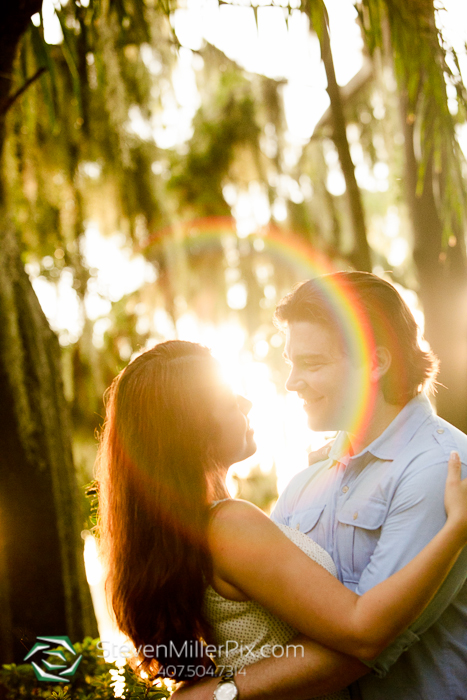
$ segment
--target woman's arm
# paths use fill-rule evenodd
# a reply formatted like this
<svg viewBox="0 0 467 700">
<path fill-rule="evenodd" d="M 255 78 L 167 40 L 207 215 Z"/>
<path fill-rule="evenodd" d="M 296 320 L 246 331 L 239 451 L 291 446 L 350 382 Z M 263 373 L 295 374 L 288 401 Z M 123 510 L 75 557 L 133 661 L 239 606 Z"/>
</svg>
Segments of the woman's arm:
<svg viewBox="0 0 467 700">
<path fill-rule="evenodd" d="M 356 659 L 324 647 L 303 636 L 298 636 L 288 643 L 292 645 L 298 645 L 304 650 L 301 654 L 267 658 L 246 667 L 235 678 L 241 700 L 308 700 L 341 690 L 368 673 L 369 669 Z M 174 700 L 212 700 L 214 691 L 219 682 L 218 678 L 184 685 L 172 696 Z"/>
<path fill-rule="evenodd" d="M 228 502 L 219 508 L 212 519 L 209 536 L 214 568 L 214 581 L 224 582 L 258 602 L 302 633 L 326 646 L 365 660 L 374 658 L 399 634 L 415 620 L 433 597 L 467 542 L 467 479 L 460 481 L 460 458 L 456 455 L 450 457 L 446 490 L 446 506 L 448 517 L 447 523 L 428 545 L 405 567 L 360 597 L 346 588 L 323 568 L 311 560 L 282 533 L 259 509 L 245 502 L 237 501 Z"/>
</svg>

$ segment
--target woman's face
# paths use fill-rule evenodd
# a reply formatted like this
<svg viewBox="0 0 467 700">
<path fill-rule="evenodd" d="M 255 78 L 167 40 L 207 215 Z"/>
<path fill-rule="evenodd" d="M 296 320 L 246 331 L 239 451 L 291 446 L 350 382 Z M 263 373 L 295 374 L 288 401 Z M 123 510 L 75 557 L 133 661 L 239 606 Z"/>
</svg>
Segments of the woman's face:
<svg viewBox="0 0 467 700">
<path fill-rule="evenodd" d="M 234 394 L 232 390 L 225 385 L 218 385 L 213 392 L 213 402 L 212 415 L 218 427 L 216 446 L 216 454 L 222 465 L 228 467 L 232 464 L 243 460 L 255 453 L 256 449 L 254 438 L 254 432 L 249 425 L 248 414 L 251 408 L 251 402 L 243 396 Z"/>
</svg>

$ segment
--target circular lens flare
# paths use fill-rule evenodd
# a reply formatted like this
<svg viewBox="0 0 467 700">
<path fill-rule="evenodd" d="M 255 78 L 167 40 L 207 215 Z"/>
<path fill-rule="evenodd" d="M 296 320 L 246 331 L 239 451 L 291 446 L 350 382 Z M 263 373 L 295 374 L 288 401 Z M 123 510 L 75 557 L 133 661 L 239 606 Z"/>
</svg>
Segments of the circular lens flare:
<svg viewBox="0 0 467 700">
<path fill-rule="evenodd" d="M 274 264 L 278 268 L 288 268 L 292 270 L 296 281 L 314 279 L 323 299 L 342 334 L 346 351 L 355 366 L 370 368 L 375 347 L 371 328 L 354 293 L 342 278 L 331 276 L 338 270 L 328 258 L 300 236 L 268 224 L 256 236 L 252 236 L 252 254 Z M 195 250 L 197 256 L 225 246 L 226 236 L 237 235 L 235 218 L 227 217 L 210 217 L 177 224 L 177 240 L 171 241 L 171 227 L 150 236 L 140 244 L 140 249 L 156 253 L 157 248 L 183 245 L 188 251 Z M 190 340 L 201 342 L 212 348 L 213 354 L 221 363 L 230 382 L 241 392 L 242 381 L 235 369 L 240 351 L 239 334 L 244 333 L 239 324 L 230 323 L 223 330 L 211 328 L 211 343 L 209 337 L 209 331 L 190 335 Z M 364 434 L 373 410 L 377 385 L 371 382 L 370 371 L 359 373 L 358 380 L 351 389 L 354 399 L 351 416 L 347 416 L 345 422 L 348 432 L 358 437 Z M 262 360 L 267 356 L 262 345 L 257 347 L 263 354 Z M 226 257 L 233 256 L 230 245 Z"/>
</svg>

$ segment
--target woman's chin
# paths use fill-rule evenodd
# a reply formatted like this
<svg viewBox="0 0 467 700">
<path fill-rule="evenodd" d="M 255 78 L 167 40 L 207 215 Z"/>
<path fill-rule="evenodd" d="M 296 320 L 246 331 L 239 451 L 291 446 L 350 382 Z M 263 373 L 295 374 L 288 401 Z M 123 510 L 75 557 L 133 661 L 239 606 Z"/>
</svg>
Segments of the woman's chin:
<svg viewBox="0 0 467 700">
<path fill-rule="evenodd" d="M 257 446 L 252 436 L 248 441 L 246 446 L 244 450 L 241 455 L 239 455 L 237 460 L 231 464 L 236 464 L 244 461 L 253 455 L 257 452 Z"/>
<path fill-rule="evenodd" d="M 256 442 L 255 442 L 253 437 L 251 437 L 248 441 L 248 447 L 246 453 L 247 454 L 243 457 L 242 461 L 250 457 L 256 453 L 257 451 L 257 447 Z"/>
</svg>

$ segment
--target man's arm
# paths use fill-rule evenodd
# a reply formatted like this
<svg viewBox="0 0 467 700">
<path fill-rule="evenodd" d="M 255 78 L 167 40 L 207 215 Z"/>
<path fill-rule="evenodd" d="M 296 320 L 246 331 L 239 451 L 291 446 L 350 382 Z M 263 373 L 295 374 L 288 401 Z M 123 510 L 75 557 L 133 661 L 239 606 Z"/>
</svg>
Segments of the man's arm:
<svg viewBox="0 0 467 700">
<path fill-rule="evenodd" d="M 239 690 L 240 700 L 275 700 L 279 697 L 283 700 L 305 700 L 339 691 L 369 672 L 368 668 L 358 660 L 326 648 L 301 635 L 287 643 L 291 645 L 302 645 L 303 651 L 297 649 L 297 656 L 284 654 L 282 658 L 270 657 L 248 666 L 234 677 Z M 211 700 L 219 679 L 215 678 L 210 680 L 184 686 L 173 695 L 174 700 Z"/>
<path fill-rule="evenodd" d="M 446 477 L 446 464 L 444 461 L 414 471 L 402 479 L 395 494 L 386 520 L 382 527 L 381 536 L 369 563 L 361 576 L 356 592 L 361 595 L 404 566 L 435 536 L 445 523 L 444 492 Z M 374 660 L 366 663 L 380 676 L 385 676 L 389 669 L 408 648 L 419 640 L 419 636 L 432 626 L 456 597 L 467 578 L 467 548 L 464 549 L 452 570 L 430 604 L 417 620 Z M 466 477 L 466 468 L 463 464 L 463 476 Z M 427 456 L 419 457 L 425 460 Z"/>
</svg>

